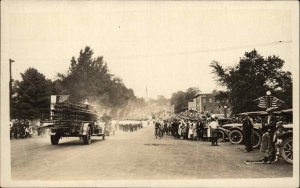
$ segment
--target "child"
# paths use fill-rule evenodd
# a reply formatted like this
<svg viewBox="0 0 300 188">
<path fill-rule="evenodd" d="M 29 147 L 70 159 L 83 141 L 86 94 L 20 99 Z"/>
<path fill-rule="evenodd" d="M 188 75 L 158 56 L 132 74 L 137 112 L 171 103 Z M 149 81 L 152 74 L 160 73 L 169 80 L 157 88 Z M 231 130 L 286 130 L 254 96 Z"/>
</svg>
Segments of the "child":
<svg viewBox="0 0 300 188">
<path fill-rule="evenodd" d="M 283 129 L 282 121 L 278 121 L 280 122 L 277 122 L 277 130 L 274 135 L 273 140 L 274 144 L 275 142 L 276 153 L 276 157 L 274 162 L 278 162 L 280 155 L 280 150 L 282 142 L 282 135 L 285 133 Z"/>
<path fill-rule="evenodd" d="M 263 162 L 265 163 L 269 163 L 267 164 L 271 163 L 272 146 L 271 142 L 270 133 L 271 130 L 270 129 L 265 133 L 263 134 L 262 139 L 262 143 L 260 149 L 260 153 L 261 151 L 264 155 L 264 157 Z"/>
</svg>

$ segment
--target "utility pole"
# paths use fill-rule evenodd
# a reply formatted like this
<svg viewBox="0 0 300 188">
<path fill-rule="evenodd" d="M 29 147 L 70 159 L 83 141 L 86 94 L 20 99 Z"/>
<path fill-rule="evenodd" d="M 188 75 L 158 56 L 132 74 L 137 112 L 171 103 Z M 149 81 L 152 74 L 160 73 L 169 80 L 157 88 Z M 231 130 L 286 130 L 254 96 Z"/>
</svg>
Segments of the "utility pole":
<svg viewBox="0 0 300 188">
<path fill-rule="evenodd" d="M 9 102 L 10 106 L 10 121 L 12 118 L 12 77 L 11 64 L 16 61 L 13 61 L 15 60 L 9 59 L 9 72 L 10 70 L 9 74 L 10 72 L 9 88 L 9 96 L 10 104 Z"/>
</svg>

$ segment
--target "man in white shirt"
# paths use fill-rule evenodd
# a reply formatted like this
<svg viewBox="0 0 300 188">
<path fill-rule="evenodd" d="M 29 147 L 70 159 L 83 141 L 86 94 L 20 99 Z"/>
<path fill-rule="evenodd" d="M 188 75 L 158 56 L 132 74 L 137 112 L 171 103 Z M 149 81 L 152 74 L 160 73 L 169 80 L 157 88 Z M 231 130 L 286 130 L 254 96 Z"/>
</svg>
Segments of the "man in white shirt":
<svg viewBox="0 0 300 188">
<path fill-rule="evenodd" d="M 210 145 L 215 146 L 213 145 L 217 146 L 218 145 L 217 140 L 218 140 L 217 135 L 217 130 L 219 126 L 219 125 L 216 120 L 217 119 L 212 117 L 211 120 L 210 125 L 209 123 L 209 127 L 211 130 L 211 142 L 212 144 Z"/>
</svg>

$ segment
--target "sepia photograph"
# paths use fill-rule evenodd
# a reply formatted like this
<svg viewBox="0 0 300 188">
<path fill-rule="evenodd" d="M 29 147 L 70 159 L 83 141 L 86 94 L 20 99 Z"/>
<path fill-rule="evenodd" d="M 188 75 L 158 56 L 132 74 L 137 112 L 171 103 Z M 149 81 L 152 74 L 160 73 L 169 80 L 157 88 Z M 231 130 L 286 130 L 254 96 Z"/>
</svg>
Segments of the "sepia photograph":
<svg viewBox="0 0 300 188">
<path fill-rule="evenodd" d="M 1 187 L 299 187 L 299 2 L 295 1 L 86 1 L 77 0 L 35 1 L 2 0 L 1 8 Z"/>
</svg>

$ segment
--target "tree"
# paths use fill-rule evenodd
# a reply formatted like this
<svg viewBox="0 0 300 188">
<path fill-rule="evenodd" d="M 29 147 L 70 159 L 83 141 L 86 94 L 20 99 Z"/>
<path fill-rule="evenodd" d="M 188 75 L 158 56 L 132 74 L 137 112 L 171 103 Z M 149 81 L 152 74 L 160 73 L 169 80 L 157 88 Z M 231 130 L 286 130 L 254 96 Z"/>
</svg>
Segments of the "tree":
<svg viewBox="0 0 300 188">
<path fill-rule="evenodd" d="M 177 92 L 172 94 L 171 101 L 170 99 L 171 104 L 175 106 L 175 113 L 179 113 L 188 109 L 188 102 L 192 101 L 195 96 L 198 92 L 199 90 L 195 87 L 191 87 L 186 90 L 186 92 L 180 91 Z"/>
<path fill-rule="evenodd" d="M 15 82 L 14 90 L 16 91 L 13 97 L 13 118 L 26 119 L 32 120 L 40 118 L 41 114 L 44 112 L 49 113 L 50 105 L 50 96 L 52 93 L 52 84 L 51 80 L 46 79 L 44 75 L 40 73 L 34 68 L 28 68 L 22 75 L 21 73 L 22 81 L 20 82 Z"/>
<path fill-rule="evenodd" d="M 261 96 L 265 95 L 266 91 L 270 90 L 273 94 L 279 97 L 285 97 L 281 99 L 286 101 L 289 107 L 291 107 L 292 88 L 292 84 L 291 73 L 288 71 L 281 71 L 284 64 L 284 61 L 277 56 L 269 56 L 265 58 L 256 52 L 255 48 L 252 52 L 246 52 L 243 58 L 240 58 L 239 64 L 234 67 L 223 68 L 218 61 L 214 61 L 209 65 L 213 68 L 213 73 L 216 77 L 219 84 L 226 87 L 227 91 L 216 96 L 218 98 L 223 98 L 227 96 L 229 101 L 233 106 L 232 113 L 236 113 L 248 111 L 258 110 L 257 105 L 252 101 Z"/>
<path fill-rule="evenodd" d="M 90 97 L 102 95 L 104 96 L 107 92 L 110 84 L 111 84 L 111 80 L 110 80 L 112 76 L 109 72 L 106 64 L 103 60 L 103 56 L 92 59 L 93 51 L 88 47 L 84 48 L 86 49 L 80 51 L 80 54 L 78 58 L 72 57 L 71 62 L 68 73 L 66 75 L 62 74 L 57 75 L 60 77 L 62 84 L 67 90 L 71 95 L 71 99 L 75 102 L 81 102 Z M 108 103 L 108 99 L 106 99 L 106 103 Z"/>
<path fill-rule="evenodd" d="M 156 102 L 160 105 L 168 105 L 169 101 L 169 100 L 162 95 L 159 95 L 157 98 Z"/>
<path fill-rule="evenodd" d="M 116 108 L 122 108 L 127 105 L 129 100 L 137 99 L 136 98 L 132 89 L 128 89 L 123 83 L 121 79 L 111 74 L 109 70 L 107 65 L 102 56 L 93 58 L 93 50 L 89 47 L 85 47 L 85 49 L 80 51 L 79 58 L 72 57 L 70 66 L 69 71 L 65 74 L 58 74 L 59 79 L 56 83 L 56 89 L 64 92 L 70 94 L 70 100 L 75 103 L 82 102 L 86 99 L 88 99 L 90 103 L 96 105 L 100 108 L 110 109 L 111 115 L 116 114 L 118 110 Z M 60 88 L 65 88 L 63 90 Z"/>
</svg>

